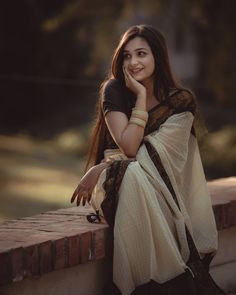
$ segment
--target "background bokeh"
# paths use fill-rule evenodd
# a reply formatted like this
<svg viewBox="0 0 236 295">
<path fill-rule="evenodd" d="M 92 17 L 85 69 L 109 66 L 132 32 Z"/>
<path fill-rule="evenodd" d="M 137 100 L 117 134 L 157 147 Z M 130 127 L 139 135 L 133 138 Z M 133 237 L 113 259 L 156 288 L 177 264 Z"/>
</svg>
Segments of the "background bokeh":
<svg viewBox="0 0 236 295">
<path fill-rule="evenodd" d="M 1 96 L 0 119 L 0 222 L 7 218 L 16 218 L 58 208 L 71 206 L 69 202 L 72 193 L 82 175 L 85 158 L 89 143 L 89 136 L 93 120 L 99 85 L 108 72 L 112 53 L 117 44 L 120 34 L 131 25 L 143 23 L 152 24 L 166 35 L 172 67 L 175 73 L 185 85 L 193 89 L 197 97 L 209 131 L 199 144 L 207 180 L 215 178 L 235 175 L 236 157 L 235 73 L 236 69 L 235 51 L 236 47 L 235 29 L 236 25 L 235 10 L 235 1 L 207 0 L 52 0 L 25 0 L 17 1 L 9 0 L 0 2 L 0 84 Z"/>
</svg>

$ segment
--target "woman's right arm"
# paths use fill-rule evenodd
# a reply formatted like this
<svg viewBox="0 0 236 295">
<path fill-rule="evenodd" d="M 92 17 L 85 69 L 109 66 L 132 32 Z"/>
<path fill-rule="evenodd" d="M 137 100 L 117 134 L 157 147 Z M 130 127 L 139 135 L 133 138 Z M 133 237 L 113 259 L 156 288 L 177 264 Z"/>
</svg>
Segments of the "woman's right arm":
<svg viewBox="0 0 236 295">
<path fill-rule="evenodd" d="M 71 203 L 73 203 L 76 199 L 77 207 L 80 203 L 82 199 L 82 203 L 84 206 L 87 200 L 89 202 L 91 198 L 92 192 L 97 182 L 99 177 L 103 170 L 109 167 L 109 166 L 112 162 L 112 160 L 108 160 L 108 161 L 101 162 L 101 163 L 91 167 L 85 174 L 81 179 L 73 194 L 71 198 Z"/>
<path fill-rule="evenodd" d="M 144 128 L 138 125 L 134 124 L 130 124 L 126 114 L 121 112 L 111 111 L 106 114 L 105 119 L 107 125 L 111 135 L 116 143 L 119 147 L 124 153 L 128 157 L 135 157 L 144 136 Z M 137 99 L 134 107 L 140 110 L 146 111 L 146 88 L 142 84 L 138 82 L 125 70 L 124 71 L 126 82 L 126 86 L 132 91 L 136 94 Z"/>
</svg>

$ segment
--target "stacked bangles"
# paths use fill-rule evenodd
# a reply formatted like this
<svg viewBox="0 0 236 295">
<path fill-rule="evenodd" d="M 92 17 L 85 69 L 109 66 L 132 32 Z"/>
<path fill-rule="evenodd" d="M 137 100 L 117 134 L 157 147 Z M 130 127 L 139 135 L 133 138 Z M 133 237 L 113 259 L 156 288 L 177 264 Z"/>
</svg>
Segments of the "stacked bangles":
<svg viewBox="0 0 236 295">
<path fill-rule="evenodd" d="M 129 121 L 129 123 L 135 124 L 141 127 L 145 128 L 146 124 L 148 120 L 148 112 L 143 110 L 140 110 L 136 108 L 133 108 L 132 111 L 131 117 Z"/>
</svg>

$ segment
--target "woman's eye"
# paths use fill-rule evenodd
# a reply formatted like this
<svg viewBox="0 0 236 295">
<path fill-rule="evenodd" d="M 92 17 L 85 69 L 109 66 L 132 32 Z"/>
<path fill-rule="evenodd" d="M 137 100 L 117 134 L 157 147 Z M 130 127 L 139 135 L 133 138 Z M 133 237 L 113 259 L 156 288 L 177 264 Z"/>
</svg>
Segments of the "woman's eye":
<svg viewBox="0 0 236 295">
<path fill-rule="evenodd" d="M 141 51 L 137 54 L 140 56 L 145 56 L 147 54 L 145 52 Z"/>
<path fill-rule="evenodd" d="M 126 59 L 130 58 L 130 55 L 129 54 L 125 54 L 123 55 L 124 59 Z"/>
</svg>

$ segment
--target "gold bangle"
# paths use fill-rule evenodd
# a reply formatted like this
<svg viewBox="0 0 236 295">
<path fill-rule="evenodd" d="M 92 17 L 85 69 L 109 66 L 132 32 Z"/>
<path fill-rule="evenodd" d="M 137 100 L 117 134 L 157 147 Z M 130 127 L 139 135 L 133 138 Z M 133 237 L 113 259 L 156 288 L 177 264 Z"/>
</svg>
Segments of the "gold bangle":
<svg viewBox="0 0 236 295">
<path fill-rule="evenodd" d="M 134 108 L 132 110 L 132 115 L 130 116 L 137 115 L 140 119 L 140 117 L 146 121 L 148 120 L 148 112 L 146 111 L 141 110 Z"/>
<path fill-rule="evenodd" d="M 141 127 L 145 128 L 146 124 L 147 123 L 143 120 L 139 118 L 130 117 L 132 118 L 130 119 L 129 123 L 135 124 Z"/>
<path fill-rule="evenodd" d="M 133 109 L 132 107 L 132 112 L 134 112 L 141 115 L 148 116 L 148 112 L 144 110 L 141 110 L 135 107 Z"/>
<path fill-rule="evenodd" d="M 132 113 L 131 118 L 137 118 L 142 120 L 145 121 L 145 124 L 148 120 L 147 116 L 145 119 L 144 117 L 137 114 L 136 113 Z"/>
</svg>

